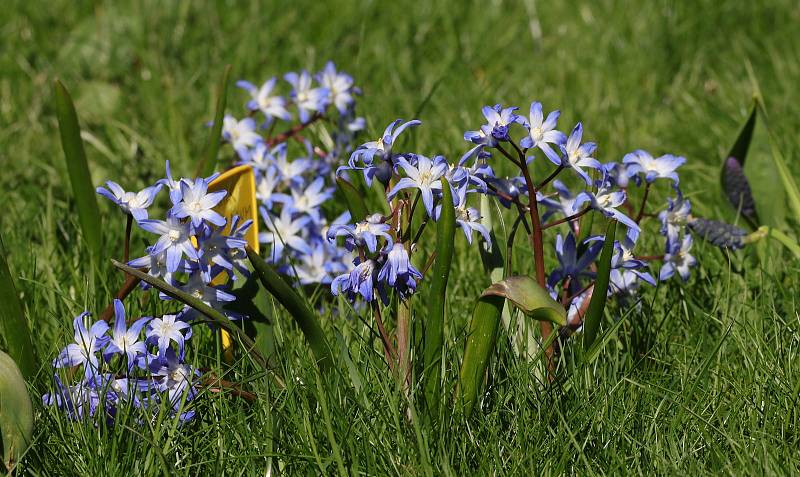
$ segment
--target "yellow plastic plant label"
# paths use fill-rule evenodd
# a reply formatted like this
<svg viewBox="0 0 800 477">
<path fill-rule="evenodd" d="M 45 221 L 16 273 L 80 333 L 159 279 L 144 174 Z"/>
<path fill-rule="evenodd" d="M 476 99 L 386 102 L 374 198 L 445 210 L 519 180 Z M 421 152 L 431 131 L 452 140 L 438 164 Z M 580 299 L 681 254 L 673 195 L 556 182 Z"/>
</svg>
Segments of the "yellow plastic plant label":
<svg viewBox="0 0 800 477">
<path fill-rule="evenodd" d="M 213 209 L 226 218 L 227 224 L 224 231 L 227 235 L 230 231 L 231 218 L 238 215 L 242 221 L 253 220 L 252 224 L 245 235 L 248 245 L 258 253 L 259 249 L 258 232 L 258 218 L 257 214 L 255 177 L 252 167 L 245 165 L 231 168 L 220 175 L 209 184 L 208 191 L 212 192 L 220 190 L 227 190 L 227 196 Z M 233 357 L 232 349 L 233 343 L 231 335 L 223 330 L 221 336 L 225 360 L 232 363 Z M 227 274 L 222 273 L 212 280 L 212 285 L 218 285 L 224 283 L 227 279 Z"/>
<path fill-rule="evenodd" d="M 254 221 L 244 237 L 250 247 L 259 253 L 258 230 L 258 211 L 256 203 L 256 191 L 255 176 L 251 166 L 244 165 L 232 168 L 224 172 L 209 184 L 208 192 L 227 190 L 227 196 L 213 209 L 224 216 L 228 222 L 224 231 L 228 234 L 232 216 L 238 215 L 242 221 L 249 220 Z"/>
</svg>

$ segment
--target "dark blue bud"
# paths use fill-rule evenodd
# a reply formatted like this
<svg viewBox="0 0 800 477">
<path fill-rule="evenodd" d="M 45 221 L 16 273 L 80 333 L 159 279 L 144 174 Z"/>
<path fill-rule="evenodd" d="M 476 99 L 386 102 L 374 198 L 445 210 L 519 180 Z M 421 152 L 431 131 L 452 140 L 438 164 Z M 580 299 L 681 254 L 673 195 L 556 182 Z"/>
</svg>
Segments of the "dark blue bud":
<svg viewBox="0 0 800 477">
<path fill-rule="evenodd" d="M 745 244 L 745 239 L 747 231 L 737 226 L 720 221 L 703 219 L 704 218 L 694 218 L 688 224 L 689 228 L 702 239 L 714 245 L 724 249 L 737 249 L 742 248 Z"/>
</svg>

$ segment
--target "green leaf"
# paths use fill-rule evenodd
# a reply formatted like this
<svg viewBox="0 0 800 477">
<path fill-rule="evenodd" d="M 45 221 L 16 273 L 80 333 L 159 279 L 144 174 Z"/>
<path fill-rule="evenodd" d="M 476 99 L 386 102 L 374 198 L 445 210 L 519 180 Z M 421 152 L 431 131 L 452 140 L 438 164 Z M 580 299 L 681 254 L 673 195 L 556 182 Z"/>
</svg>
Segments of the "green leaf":
<svg viewBox="0 0 800 477">
<path fill-rule="evenodd" d="M 216 107 L 213 124 L 210 128 L 202 160 L 200 166 L 201 175 L 205 177 L 212 175 L 216 168 L 221 139 L 221 134 L 227 97 L 227 90 L 231 69 L 231 65 L 226 65 L 224 69 L 222 77 L 217 88 L 217 94 Z"/>
<path fill-rule="evenodd" d="M 753 103 L 749 117 L 741 129 L 736 141 L 728 154 L 723 160 L 720 178 L 722 189 L 731 206 L 744 217 L 751 227 L 756 228 L 759 221 L 754 198 L 749 181 L 744 171 L 744 164 L 756 124 L 757 112 L 757 102 Z"/>
<path fill-rule="evenodd" d="M 725 158 L 733 157 L 743 166 L 744 166 L 748 151 L 751 142 L 757 119 L 757 101 L 754 101 L 747 119 L 740 130 L 736 140 Z"/>
<path fill-rule="evenodd" d="M 12 468 L 27 449 L 31 442 L 34 420 L 32 404 L 22 374 L 12 358 L 0 350 L 0 433 L 2 437 L 3 457 L 9 475 L 13 475 Z"/>
<path fill-rule="evenodd" d="M 304 335 L 312 351 L 321 370 L 331 370 L 333 362 L 330 349 L 323 331 L 315 315 L 306 303 L 281 276 L 253 250 L 248 245 L 247 254 L 262 284 L 287 310 L 297 323 Z"/>
<path fill-rule="evenodd" d="M 772 158 L 786 193 L 789 204 L 794 213 L 795 221 L 800 222 L 800 190 L 787 165 L 781 149 L 765 118 L 764 122 L 768 134 L 770 146 L 772 153 Z M 759 102 L 763 112 L 764 104 Z M 766 118 L 766 112 L 762 115 Z"/>
<path fill-rule="evenodd" d="M 369 213 L 364 200 L 364 194 L 357 189 L 353 184 L 341 178 L 337 177 L 336 182 L 339 190 L 343 196 L 346 204 L 351 215 L 353 222 L 363 221 Z"/>
<path fill-rule="evenodd" d="M 61 82 L 57 80 L 53 83 L 56 102 L 56 112 L 58 120 L 62 147 L 65 155 L 67 170 L 77 208 L 79 221 L 84 238 L 88 246 L 92 259 L 98 263 L 102 253 L 102 238 L 101 234 L 102 224 L 96 197 L 95 188 L 92 181 L 80 133 L 80 129 L 76 112 L 71 98 L 68 92 Z"/>
<path fill-rule="evenodd" d="M 479 394 L 490 358 L 495 346 L 500 318 L 505 300 L 502 296 L 490 295 L 478 298 L 469 327 L 456 397 L 463 407 L 464 415 L 469 416 L 478 400 Z"/>
<path fill-rule="evenodd" d="M 611 267 L 611 262 L 614 250 L 616 224 L 616 220 L 610 220 L 608 224 L 604 243 L 597 266 L 596 278 L 591 299 L 584 319 L 583 336 L 584 349 L 590 349 L 596 338 L 603 315 L 607 297 Z"/>
<path fill-rule="evenodd" d="M 112 259 L 111 261 L 114 266 L 144 281 L 165 294 L 189 306 L 209 318 L 213 323 L 239 339 L 244 346 L 245 349 L 263 369 L 268 370 L 269 368 L 266 360 L 262 354 L 258 351 L 255 344 L 251 338 L 245 334 L 241 328 L 232 323 L 230 319 L 192 295 L 184 292 L 176 288 L 162 280 L 152 276 L 138 269 L 129 266 Z"/>
<path fill-rule="evenodd" d="M 428 315 L 424 323 L 425 327 L 424 356 L 425 395 L 429 409 L 436 410 L 441 399 L 440 386 L 443 349 L 446 294 L 454 249 L 455 229 L 455 211 L 451 189 L 449 184 L 443 177 L 442 181 L 442 191 L 441 212 L 437 223 L 436 258 L 432 269 Z"/>
<path fill-rule="evenodd" d="M 519 308 L 522 312 L 538 321 L 548 321 L 562 326 L 566 325 L 566 311 L 561 304 L 552 299 L 549 293 L 534 280 L 527 276 L 512 276 L 493 284 L 484 291 L 481 296 L 499 296 L 507 299 Z"/>
<path fill-rule="evenodd" d="M 0 236 L 0 335 L 9 354 L 19 366 L 23 376 L 29 379 L 35 375 L 37 366 L 29 328 L 16 289 L 9 267 L 5 259 L 7 255 Z"/>
</svg>

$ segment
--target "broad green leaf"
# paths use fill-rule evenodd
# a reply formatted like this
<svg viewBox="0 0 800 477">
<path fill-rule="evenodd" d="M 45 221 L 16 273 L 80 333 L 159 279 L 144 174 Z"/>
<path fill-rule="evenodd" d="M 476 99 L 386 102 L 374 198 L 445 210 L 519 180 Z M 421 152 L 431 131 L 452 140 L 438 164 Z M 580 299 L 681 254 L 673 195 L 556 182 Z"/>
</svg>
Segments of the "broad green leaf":
<svg viewBox="0 0 800 477">
<path fill-rule="evenodd" d="M 441 398 L 440 387 L 444 334 L 445 308 L 447 286 L 453 257 L 456 221 L 452 193 L 449 183 L 442 178 L 442 195 L 441 210 L 437 225 L 436 249 L 437 253 L 431 276 L 428 315 L 424 322 L 425 329 L 424 336 L 424 357 L 425 391 L 426 399 L 429 409 L 433 410 L 437 409 Z"/>
<path fill-rule="evenodd" d="M 29 378 L 33 377 L 37 369 L 36 361 L 29 328 L 16 289 L 9 267 L 5 259 L 7 255 L 0 236 L 0 336 L 9 354 L 18 365 L 24 377 Z"/>
<path fill-rule="evenodd" d="M 12 468 L 27 449 L 31 442 L 34 420 L 32 404 L 22 374 L 12 358 L 0 350 L 0 433 L 2 437 L 3 457 L 9 475 L 13 475 Z"/>
<path fill-rule="evenodd" d="M 751 227 L 756 228 L 759 222 L 753 194 L 747 177 L 744 171 L 744 166 L 756 123 L 757 115 L 757 102 L 753 103 L 749 117 L 741 129 L 734 144 L 728 154 L 723 160 L 720 178 L 722 189 L 731 206 L 744 217 Z"/>
<path fill-rule="evenodd" d="M 246 352 L 250 354 L 254 359 L 263 369 L 268 370 L 268 364 L 265 358 L 257 349 L 255 344 L 251 338 L 245 334 L 243 330 L 231 322 L 231 320 L 196 297 L 180 290 L 160 279 L 152 276 L 138 269 L 129 266 L 112 259 L 111 261 L 114 266 L 144 281 L 165 294 L 189 306 L 209 318 L 211 322 L 239 339 L 244 346 Z"/>
<path fill-rule="evenodd" d="M 502 296 L 488 295 L 479 298 L 475 307 L 472 319 L 469 326 L 456 397 L 463 407 L 464 415 L 469 416 L 478 400 L 479 395 L 490 358 L 495 346 L 500 318 L 505 300 Z"/>
<path fill-rule="evenodd" d="M 772 152 L 772 159 L 777 170 L 788 199 L 789 206 L 793 210 L 796 222 L 800 222 L 800 190 L 787 165 L 781 149 L 771 129 L 765 119 L 764 123 L 767 131 Z M 775 204 L 775 206 L 783 206 L 780 204 Z M 763 109 L 763 103 L 760 103 Z"/>
<path fill-rule="evenodd" d="M 224 69 L 222 77 L 218 85 L 217 90 L 216 108 L 213 123 L 210 129 L 205 148 L 200 168 L 202 175 L 206 177 L 212 174 L 216 170 L 217 159 L 221 141 L 221 134 L 227 97 L 227 90 L 231 69 L 231 65 L 226 65 Z"/>
<path fill-rule="evenodd" d="M 353 222 L 363 221 L 369 213 L 364 200 L 364 194 L 360 191 L 351 183 L 341 178 L 337 178 L 336 181 L 338 188 L 342 195 L 350 212 Z"/>
<path fill-rule="evenodd" d="M 102 253 L 102 239 L 101 234 L 102 224 L 96 197 L 95 187 L 92 181 L 80 133 L 80 129 L 76 112 L 71 98 L 68 92 L 61 82 L 57 80 L 54 83 L 54 90 L 61 142 L 66 161 L 67 170 L 76 204 L 81 229 L 88 246 L 92 259 L 98 263 Z"/>
<path fill-rule="evenodd" d="M 754 131 L 757 119 L 757 102 L 754 101 L 747 120 L 740 130 L 735 142 L 727 154 L 726 158 L 733 157 L 743 166 L 744 166 Z"/>
<path fill-rule="evenodd" d="M 287 310 L 297 323 L 304 335 L 321 370 L 329 370 L 332 366 L 333 362 L 330 349 L 323 331 L 316 316 L 306 303 L 281 276 L 253 250 L 248 245 L 247 254 L 262 284 Z"/>
<path fill-rule="evenodd" d="M 562 326 L 566 325 L 566 311 L 561 304 L 555 301 L 545 289 L 529 276 L 512 276 L 493 284 L 484 291 L 481 296 L 498 296 L 508 299 L 524 313 L 534 319 L 540 321 L 548 321 Z"/>
<path fill-rule="evenodd" d="M 603 315 L 606 302 L 610 276 L 612 255 L 613 257 L 616 226 L 616 220 L 609 220 L 604 243 L 597 266 L 596 278 L 591 299 L 584 319 L 583 334 L 583 339 L 584 349 L 590 349 L 596 338 Z"/>
</svg>

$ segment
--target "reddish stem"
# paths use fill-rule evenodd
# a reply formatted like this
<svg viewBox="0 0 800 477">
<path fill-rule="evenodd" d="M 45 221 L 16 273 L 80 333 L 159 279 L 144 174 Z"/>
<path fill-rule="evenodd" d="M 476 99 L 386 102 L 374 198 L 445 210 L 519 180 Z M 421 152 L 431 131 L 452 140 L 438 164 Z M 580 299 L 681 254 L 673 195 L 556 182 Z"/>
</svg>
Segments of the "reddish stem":
<svg viewBox="0 0 800 477">
<path fill-rule="evenodd" d="M 638 225 L 645 213 L 645 209 L 649 194 L 651 183 L 647 183 L 645 189 L 641 205 L 635 221 Z"/>
<path fill-rule="evenodd" d="M 543 230 L 552 227 L 568 222 L 572 221 L 579 218 L 589 212 L 592 209 L 589 207 L 583 209 L 577 213 L 549 223 L 543 225 L 542 228 Z"/>
<path fill-rule="evenodd" d="M 298 124 L 268 140 L 267 141 L 267 145 L 271 147 L 284 142 L 293 137 L 305 129 L 318 120 L 322 118 L 322 115 L 318 113 L 315 113 L 310 120 L 304 123 Z"/>
</svg>

